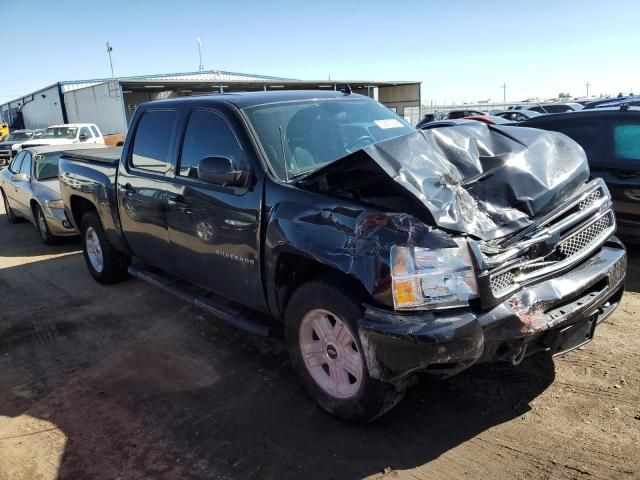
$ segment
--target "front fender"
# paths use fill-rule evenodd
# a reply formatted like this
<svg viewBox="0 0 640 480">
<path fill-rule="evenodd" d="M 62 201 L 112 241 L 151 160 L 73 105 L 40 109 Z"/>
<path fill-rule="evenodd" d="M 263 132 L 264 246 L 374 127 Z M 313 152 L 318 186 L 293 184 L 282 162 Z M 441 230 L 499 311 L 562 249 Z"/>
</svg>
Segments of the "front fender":
<svg viewBox="0 0 640 480">
<path fill-rule="evenodd" d="M 350 276 L 361 284 L 376 304 L 393 307 L 390 271 L 390 250 L 393 245 L 408 245 L 435 248 L 451 246 L 451 242 L 444 233 L 427 225 L 410 214 L 380 211 L 364 205 L 311 192 L 296 189 L 295 198 L 269 202 L 270 210 L 267 219 L 265 246 L 265 273 L 267 281 L 267 296 L 272 311 L 276 312 L 278 284 L 275 280 L 280 257 L 287 252 L 314 261 Z"/>
</svg>

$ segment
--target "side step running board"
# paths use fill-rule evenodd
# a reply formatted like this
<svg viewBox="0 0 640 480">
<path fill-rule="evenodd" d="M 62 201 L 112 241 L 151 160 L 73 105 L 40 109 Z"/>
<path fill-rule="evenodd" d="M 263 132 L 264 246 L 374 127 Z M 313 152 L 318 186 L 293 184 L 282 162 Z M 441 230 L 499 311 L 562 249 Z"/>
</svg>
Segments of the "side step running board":
<svg viewBox="0 0 640 480">
<path fill-rule="evenodd" d="M 258 313 L 229 301 L 206 290 L 196 286 L 156 269 L 133 265 L 128 268 L 129 274 L 176 296 L 182 300 L 206 311 L 229 324 L 253 334 L 268 337 L 270 329 L 265 320 L 264 316 Z"/>
</svg>

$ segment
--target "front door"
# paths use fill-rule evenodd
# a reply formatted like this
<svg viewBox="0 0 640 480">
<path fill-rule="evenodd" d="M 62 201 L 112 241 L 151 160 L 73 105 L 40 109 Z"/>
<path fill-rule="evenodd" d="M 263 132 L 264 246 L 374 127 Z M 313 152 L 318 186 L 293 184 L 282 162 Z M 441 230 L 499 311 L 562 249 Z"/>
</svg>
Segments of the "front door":
<svg viewBox="0 0 640 480">
<path fill-rule="evenodd" d="M 222 114 L 209 109 L 196 109 L 189 114 L 174 179 L 168 194 L 167 220 L 175 270 L 180 276 L 230 299 L 238 301 L 257 309 L 267 309 L 262 286 L 258 248 L 261 200 L 261 183 L 253 182 L 249 187 L 226 187 L 209 184 L 199 179 L 197 165 L 205 157 L 223 156 L 233 159 L 237 168 L 248 169 L 247 157 L 233 129 Z"/>
<path fill-rule="evenodd" d="M 121 223 L 125 238 L 133 254 L 151 265 L 170 270 L 170 261 L 168 245 L 168 235 L 166 219 L 168 173 L 173 162 L 173 152 L 178 113 L 172 109 L 147 110 L 140 116 L 136 124 L 132 126 L 134 135 L 132 144 L 127 147 L 127 151 L 123 152 L 124 158 L 118 174 L 118 204 Z"/>
<path fill-rule="evenodd" d="M 15 188 L 15 208 L 20 211 L 23 216 L 29 219 L 33 219 L 33 213 L 30 206 L 31 190 L 31 178 L 32 156 L 31 152 L 25 150 L 23 160 L 20 166 L 19 173 L 24 174 L 28 181 L 12 182 Z"/>
</svg>

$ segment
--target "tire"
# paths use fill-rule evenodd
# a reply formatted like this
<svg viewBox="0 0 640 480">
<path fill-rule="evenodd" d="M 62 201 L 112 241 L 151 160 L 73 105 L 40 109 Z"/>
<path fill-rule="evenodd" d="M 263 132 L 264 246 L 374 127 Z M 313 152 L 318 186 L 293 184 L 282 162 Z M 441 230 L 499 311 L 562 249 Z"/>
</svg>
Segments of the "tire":
<svg viewBox="0 0 640 480">
<path fill-rule="evenodd" d="M 9 205 L 8 200 L 4 192 L 2 192 L 2 196 L 4 203 L 5 213 L 8 223 L 13 224 L 19 223 L 20 219 L 14 213 Z"/>
<path fill-rule="evenodd" d="M 58 239 L 51 232 L 48 225 L 42 209 L 39 205 L 35 205 L 33 211 L 37 229 L 44 244 L 49 245 L 53 244 Z"/>
<path fill-rule="evenodd" d="M 309 394 L 325 411 L 344 420 L 358 422 L 371 421 L 394 407 L 404 396 L 405 384 L 392 384 L 372 379 L 369 375 L 363 351 L 357 331 L 357 322 L 362 314 L 361 303 L 356 300 L 360 297 L 340 281 L 329 282 L 318 279 L 305 284 L 295 291 L 288 304 L 285 315 L 285 330 L 286 342 L 293 368 L 300 377 Z M 325 330 L 327 341 L 323 340 L 321 329 Z M 303 347 L 307 353 L 303 359 Z"/>
<path fill-rule="evenodd" d="M 117 283 L 129 277 L 127 271 L 131 260 L 129 256 L 121 253 L 114 249 L 107 239 L 100 219 L 97 212 L 88 212 L 83 217 L 81 223 L 81 241 L 84 258 L 90 273 L 97 282 L 107 285 Z"/>
</svg>

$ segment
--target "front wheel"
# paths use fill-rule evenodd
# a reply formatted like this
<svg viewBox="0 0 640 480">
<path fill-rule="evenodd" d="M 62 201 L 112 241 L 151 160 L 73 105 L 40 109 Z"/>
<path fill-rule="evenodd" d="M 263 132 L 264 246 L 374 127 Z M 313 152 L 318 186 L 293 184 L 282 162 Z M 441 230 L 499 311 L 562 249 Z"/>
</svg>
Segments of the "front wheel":
<svg viewBox="0 0 640 480">
<path fill-rule="evenodd" d="M 372 379 L 369 375 L 362 347 L 357 332 L 357 322 L 362 313 L 360 303 L 354 300 L 356 296 L 347 288 L 342 288 L 324 281 L 312 281 L 299 288 L 293 295 L 288 305 L 285 317 L 286 329 L 286 341 L 292 364 L 312 398 L 325 410 L 340 418 L 351 421 L 370 421 L 385 413 L 399 402 L 404 394 L 404 384 L 392 384 Z"/>
<path fill-rule="evenodd" d="M 56 238 L 51 232 L 41 207 L 37 204 L 34 208 L 34 216 L 36 221 L 36 225 L 42 240 L 45 245 L 50 245 L 55 242 Z"/>
<path fill-rule="evenodd" d="M 115 250 L 108 240 L 104 231 L 100 218 L 96 212 L 89 212 L 82 217 L 81 228 L 81 238 L 83 253 L 88 269 L 95 280 L 103 284 L 111 284 L 116 283 L 127 278 L 127 270 L 130 263 L 130 257 Z"/>
</svg>

